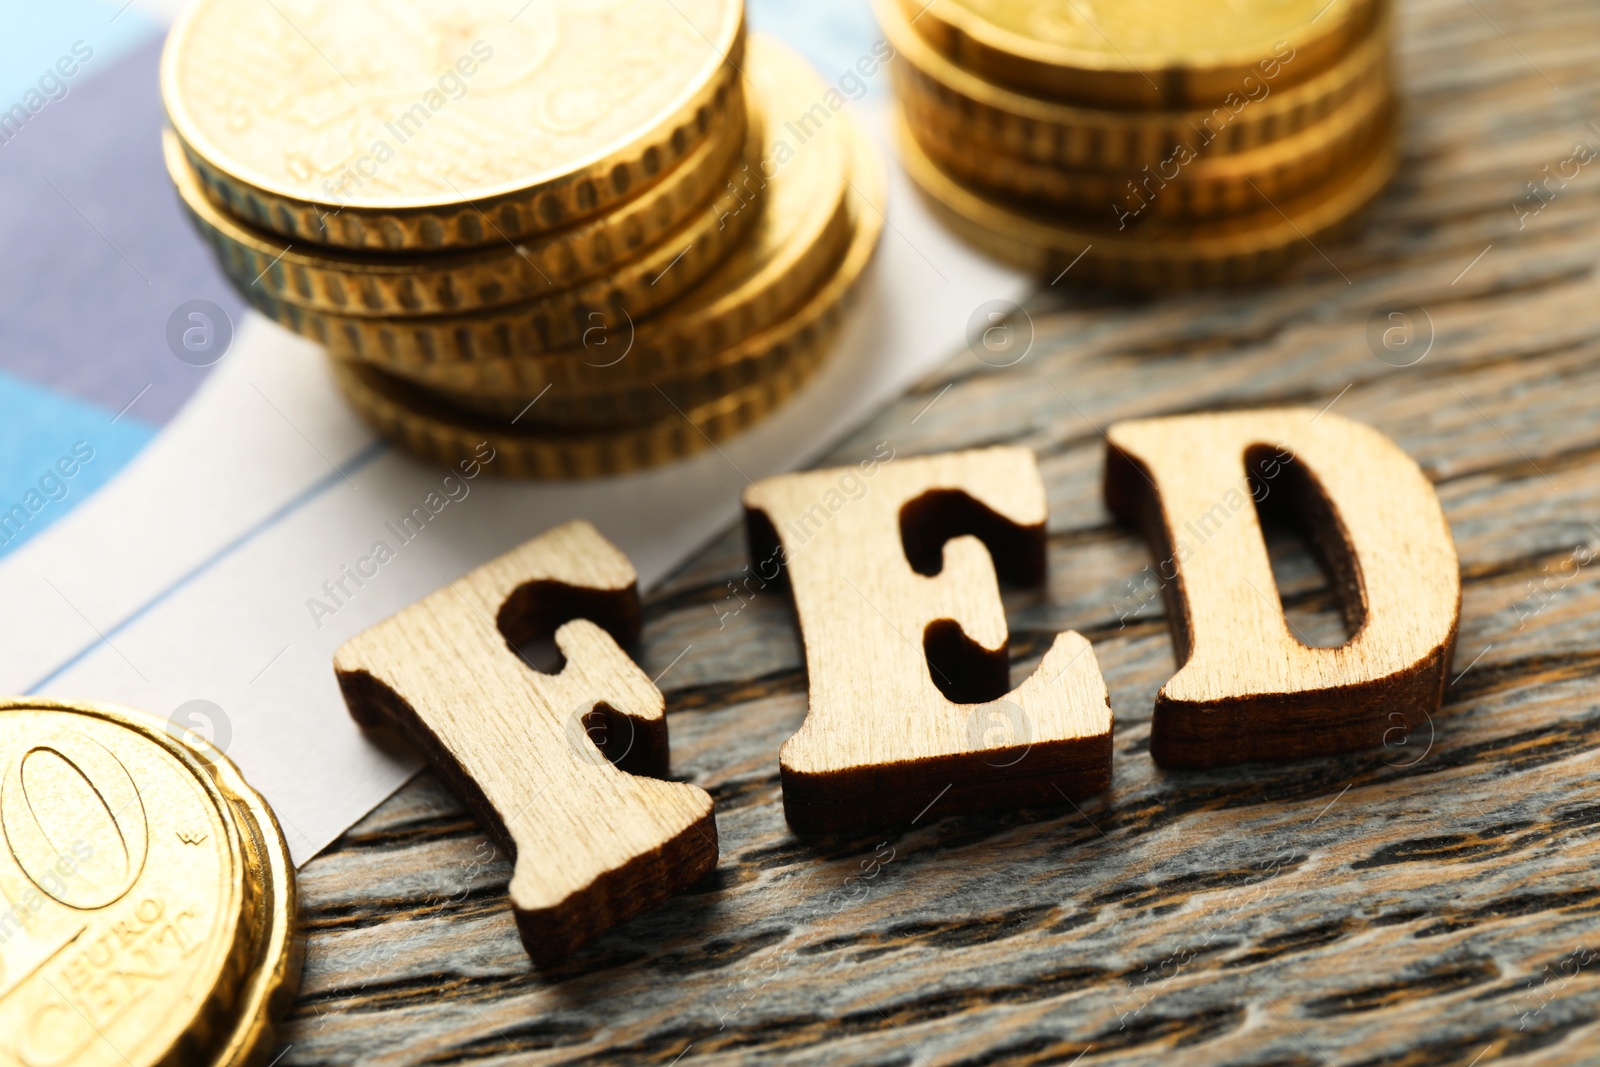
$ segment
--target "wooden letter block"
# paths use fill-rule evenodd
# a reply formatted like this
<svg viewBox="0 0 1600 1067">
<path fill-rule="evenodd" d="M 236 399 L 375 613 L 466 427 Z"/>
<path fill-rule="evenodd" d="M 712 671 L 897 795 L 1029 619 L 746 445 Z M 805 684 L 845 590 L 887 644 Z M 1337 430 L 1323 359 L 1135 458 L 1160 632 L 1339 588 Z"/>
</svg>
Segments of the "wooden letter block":
<svg viewBox="0 0 1600 1067">
<path fill-rule="evenodd" d="M 1113 512 L 1144 527 L 1164 580 L 1179 669 L 1157 695 L 1151 732 L 1151 755 L 1165 767 L 1207 767 L 1258 759 L 1285 759 L 1376 747 L 1400 721 L 1415 729 L 1440 705 L 1455 642 L 1460 602 L 1460 571 L 1454 544 L 1433 487 L 1415 463 L 1382 433 L 1335 415 L 1307 409 L 1276 409 L 1138 420 L 1113 425 L 1109 430 L 1104 496 Z M 1280 601 L 1252 496 L 1291 508 L 1331 575 L 1353 637 L 1339 648 L 1308 647 L 1290 632 Z"/>
<path fill-rule="evenodd" d="M 395 726 L 422 750 L 508 851 L 515 864 L 509 892 L 524 945 L 540 965 L 558 961 L 587 939 L 699 879 L 716 865 L 718 851 L 712 799 L 698 787 L 627 774 L 612 763 L 657 776 L 668 773 L 668 749 L 663 697 L 648 677 L 618 646 L 638 638 L 639 604 L 635 571 L 627 559 L 586 522 L 560 526 L 464 576 L 347 642 L 336 654 L 335 671 L 351 713 L 364 727 Z M 555 675 L 534 670 L 514 649 L 551 633 L 566 663 Z"/>
<path fill-rule="evenodd" d="M 1102 791 L 1110 782 L 1112 715 L 1096 660 L 1086 640 L 1075 632 L 1060 633 L 1033 675 L 1009 693 L 1009 639 L 996 573 L 1019 585 L 1043 584 L 1047 498 L 1032 453 L 1024 448 L 996 448 L 768 478 L 744 494 L 750 546 L 760 578 L 786 575 L 801 627 L 809 675 L 809 709 L 803 725 L 781 748 L 780 767 L 787 820 L 800 833 L 836 833 L 883 826 L 908 826 L 932 806 L 935 817 L 967 811 L 1047 804 Z"/>
</svg>

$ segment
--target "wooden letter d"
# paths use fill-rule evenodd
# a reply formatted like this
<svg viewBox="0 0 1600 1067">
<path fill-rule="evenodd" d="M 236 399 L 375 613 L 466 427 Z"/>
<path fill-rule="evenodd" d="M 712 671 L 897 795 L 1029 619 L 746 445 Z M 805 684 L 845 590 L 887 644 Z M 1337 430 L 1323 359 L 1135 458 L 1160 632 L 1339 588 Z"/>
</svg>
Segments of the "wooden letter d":
<svg viewBox="0 0 1600 1067">
<path fill-rule="evenodd" d="M 1459 565 L 1449 529 L 1432 486 L 1415 463 L 1384 435 L 1359 423 L 1307 409 L 1276 409 L 1128 421 L 1109 428 L 1104 495 L 1112 511 L 1142 526 L 1160 563 L 1180 669 L 1158 693 L 1149 741 L 1152 757 L 1165 766 L 1212 766 L 1254 759 L 1283 759 L 1375 747 L 1396 727 L 1415 729 L 1440 705 L 1454 646 L 1460 601 Z M 1252 499 L 1287 503 L 1331 573 L 1353 637 L 1340 648 L 1308 647 L 1289 631 Z"/>
</svg>

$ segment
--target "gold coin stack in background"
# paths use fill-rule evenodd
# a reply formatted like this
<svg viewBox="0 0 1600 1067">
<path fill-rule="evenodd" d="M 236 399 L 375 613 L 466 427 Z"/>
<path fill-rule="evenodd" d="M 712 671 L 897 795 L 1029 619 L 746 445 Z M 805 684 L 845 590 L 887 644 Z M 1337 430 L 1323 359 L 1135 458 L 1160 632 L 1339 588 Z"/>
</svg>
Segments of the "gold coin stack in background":
<svg viewBox="0 0 1600 1067">
<path fill-rule="evenodd" d="M 377 0 L 333 4 L 199 0 L 174 26 L 163 62 L 167 167 L 193 220 L 242 294 L 263 313 L 328 349 L 338 384 L 365 420 L 414 454 L 446 464 L 494 451 L 491 472 L 559 479 L 619 473 L 682 457 L 745 428 L 783 402 L 821 363 L 854 285 L 871 259 L 882 225 L 883 173 L 852 116 L 815 108 L 828 89 L 800 58 L 772 40 L 746 36 L 742 0 L 620 0 L 416 5 L 406 20 L 392 19 Z"/>
<path fill-rule="evenodd" d="M 906 168 L 937 214 L 963 237 L 990 254 L 1053 280 L 1069 269 L 1080 280 L 1137 288 L 1223 284 L 1267 277 L 1345 224 L 1377 195 L 1396 169 L 1395 113 L 1387 0 L 1252 0 L 1224 6 L 1169 0 L 1041 4 L 1012 0 L 873 0 L 880 24 L 899 57 L 892 70 L 900 109 L 898 144 Z"/>
</svg>

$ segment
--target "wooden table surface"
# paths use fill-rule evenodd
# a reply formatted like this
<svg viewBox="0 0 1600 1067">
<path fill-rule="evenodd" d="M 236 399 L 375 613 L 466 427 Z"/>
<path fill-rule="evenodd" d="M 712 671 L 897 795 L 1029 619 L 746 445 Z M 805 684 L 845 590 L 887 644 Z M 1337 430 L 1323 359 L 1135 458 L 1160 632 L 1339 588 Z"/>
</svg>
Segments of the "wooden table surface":
<svg viewBox="0 0 1600 1067">
<path fill-rule="evenodd" d="M 847 463 L 887 440 L 900 456 L 1006 441 L 1036 449 L 1052 501 L 1048 589 L 1006 594 L 1018 677 L 1031 670 L 1054 632 L 1074 627 L 1093 641 L 1117 715 L 1113 788 L 1077 809 L 941 819 L 937 806 L 907 829 L 818 849 L 792 837 L 782 819 L 776 750 L 805 714 L 805 670 L 789 607 L 778 595 L 756 596 L 735 616 L 727 584 L 745 563 L 741 533 L 731 529 L 648 598 L 640 660 L 667 692 L 675 773 L 713 793 L 723 853 L 716 875 L 681 897 L 610 932 L 557 971 L 532 971 L 506 908 L 507 865 L 451 795 L 424 774 L 301 872 L 308 960 L 280 1064 L 586 1063 L 1019 1064 L 1181 1061 L 1274 1064 L 1569 1062 L 1600 1059 L 1600 564 L 1586 562 L 1600 542 L 1600 158 L 1533 200 L 1526 184 L 1560 171 L 1578 143 L 1600 152 L 1600 7 L 1590 0 L 1419 0 L 1403 3 L 1398 23 L 1405 165 L 1356 240 L 1322 247 L 1275 287 L 1148 299 L 1051 289 L 1028 304 L 1036 342 L 1022 363 L 994 370 L 964 352 L 834 450 Z M 1435 721 L 1370 754 L 1206 772 L 1161 773 L 1146 752 L 1153 695 L 1175 668 L 1160 599 L 1139 590 L 1150 555 L 1101 505 L 1102 428 L 1118 418 L 1266 404 L 1325 406 L 1388 432 L 1435 482 L 1460 550 L 1465 598 L 1453 681 Z M 1281 589 L 1295 625 L 1337 641 L 1341 625 L 1319 574 L 1290 540 L 1276 547 Z M 1369 317 L 1388 301 L 1420 305 L 1426 357 L 1403 369 L 1376 359 L 1367 341 Z"/>
</svg>

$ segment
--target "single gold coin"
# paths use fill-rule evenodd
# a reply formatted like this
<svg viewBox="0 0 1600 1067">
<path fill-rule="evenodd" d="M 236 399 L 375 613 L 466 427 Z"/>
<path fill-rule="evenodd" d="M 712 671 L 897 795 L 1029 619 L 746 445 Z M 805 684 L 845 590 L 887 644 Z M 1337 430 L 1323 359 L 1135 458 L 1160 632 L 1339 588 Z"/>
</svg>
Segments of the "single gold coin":
<svg viewBox="0 0 1600 1067">
<path fill-rule="evenodd" d="M 526 302 L 464 314 L 389 318 L 342 315 L 282 300 L 230 270 L 235 285 L 258 310 L 290 329 L 319 343 L 336 357 L 363 359 L 400 369 L 443 360 L 490 358 L 511 351 L 557 351 L 605 345 L 613 323 L 636 321 L 674 299 L 704 277 L 741 240 L 759 213 L 740 209 L 747 198 L 724 183 L 683 225 L 658 243 L 600 278 Z M 748 113 L 746 140 L 740 166 L 755 166 L 761 159 L 763 120 L 753 108 Z"/>
<path fill-rule="evenodd" d="M 1114 220 L 1119 229 L 1145 224 L 1150 218 L 1202 219 L 1259 209 L 1264 201 L 1292 196 L 1340 172 L 1351 159 L 1360 159 L 1369 142 L 1383 128 L 1392 109 L 1392 89 L 1386 76 L 1366 83 L 1357 95 L 1329 116 L 1282 139 L 1240 153 L 1203 155 L 1181 144 L 1166 159 L 1131 172 L 1058 167 L 996 154 L 968 141 L 962 133 L 931 119 L 926 111 L 907 105 L 904 110 L 906 124 L 932 160 L 961 182 L 1002 198 L 1018 198 L 1046 208 L 1081 213 L 1092 223 Z"/>
<path fill-rule="evenodd" d="M 1312 190 L 1244 215 L 1192 224 L 1159 218 L 1120 231 L 1113 225 L 1092 226 L 989 199 L 956 181 L 929 158 L 902 122 L 897 130 L 901 161 L 936 215 L 967 241 L 992 256 L 1048 279 L 1070 270 L 1074 279 L 1134 288 L 1176 288 L 1237 283 L 1262 278 L 1287 266 L 1297 255 L 1338 231 L 1377 196 L 1395 172 L 1398 159 L 1393 118 L 1389 119 L 1364 156 L 1332 180 Z"/>
<path fill-rule="evenodd" d="M 677 167 L 649 189 L 609 213 L 557 231 L 453 253 L 401 254 L 345 251 L 283 241 L 278 235 L 251 227 L 221 210 L 206 196 L 174 133 L 163 133 L 167 167 L 194 225 L 213 248 L 223 268 L 241 289 L 258 289 L 265 299 L 351 316 L 417 316 L 496 308 L 546 298 L 621 267 L 661 243 L 715 197 L 744 149 L 746 128 L 742 95 L 736 92 L 727 123 L 697 145 Z"/>
<path fill-rule="evenodd" d="M 1300 82 L 1330 67 L 1352 49 L 1370 27 L 1382 0 L 1235 0 L 1224 8 L 1182 0 L 1083 0 L 1043 4 L 1028 0 L 896 0 L 924 40 L 961 67 L 986 80 L 1046 98 L 1123 109 L 1177 109 L 1220 104 L 1268 59 L 1284 63 L 1284 85 Z"/>
<path fill-rule="evenodd" d="M 223 755 L 200 738 L 177 739 L 161 721 L 141 712 L 100 704 L 66 704 L 27 698 L 0 701 L 0 1050 L 0 1061 L 38 1067 L 138 1067 L 184 1063 L 245 1067 L 271 1053 L 275 1015 L 292 999 L 301 973 L 293 869 L 272 812 Z"/>
<path fill-rule="evenodd" d="M 327 5 L 317 0 L 199 0 L 185 8 L 168 36 L 160 73 L 167 115 L 209 196 L 236 217 L 291 239 L 348 248 L 427 250 L 485 245 L 552 230 L 608 211 L 664 178 L 719 126 L 727 111 L 742 61 L 743 5 L 737 0 L 356 0 Z"/>
<path fill-rule="evenodd" d="M 414 343 L 387 350 L 366 344 L 359 356 L 422 384 L 491 398 L 524 392 L 531 396 L 553 383 L 552 404 L 535 409 L 540 416 L 560 407 L 568 393 L 610 391 L 667 377 L 705 373 L 705 363 L 783 317 L 810 296 L 839 263 L 852 237 L 852 210 L 847 198 L 853 170 L 870 172 L 872 156 L 854 119 L 842 112 L 813 130 L 803 143 L 788 126 L 770 123 L 761 155 L 731 174 L 720 218 L 723 226 L 741 222 L 749 231 L 709 274 L 669 305 L 642 319 L 617 314 L 591 319 L 579 347 L 541 353 L 538 338 L 510 334 L 511 350 L 496 350 L 499 334 L 457 319 L 436 325 L 418 323 L 406 336 Z M 801 57 L 769 37 L 752 35 L 746 68 L 748 100 L 770 116 L 799 115 L 825 94 L 826 86 Z M 355 355 L 336 341 L 342 331 L 333 331 L 335 354 Z M 425 344 L 419 336 L 425 328 L 433 335 Z M 472 338 L 470 345 L 452 343 L 462 336 Z"/>
<path fill-rule="evenodd" d="M 1294 85 L 1285 76 L 1286 65 L 1275 58 L 1264 60 L 1223 100 L 1208 108 L 1170 111 L 1128 111 L 1070 105 L 1017 92 L 981 79 L 933 49 L 913 29 L 898 0 L 873 0 L 874 12 L 898 59 L 890 68 L 897 95 L 908 114 L 967 140 L 984 152 L 1062 168 L 1136 169 L 1163 164 L 1183 145 L 1198 156 L 1244 152 L 1291 135 L 1332 115 L 1387 69 L 1390 41 L 1388 19 L 1381 19 L 1350 53 L 1326 70 Z"/>
</svg>

